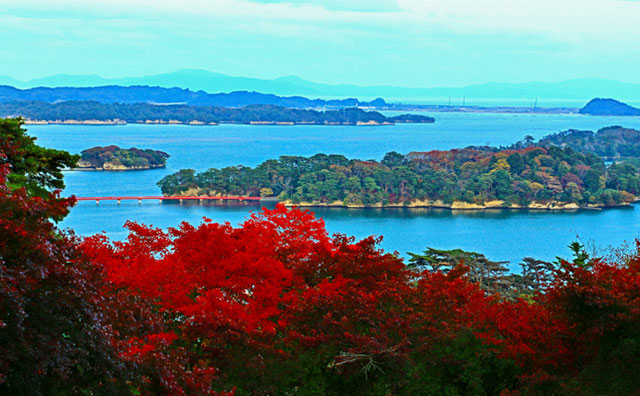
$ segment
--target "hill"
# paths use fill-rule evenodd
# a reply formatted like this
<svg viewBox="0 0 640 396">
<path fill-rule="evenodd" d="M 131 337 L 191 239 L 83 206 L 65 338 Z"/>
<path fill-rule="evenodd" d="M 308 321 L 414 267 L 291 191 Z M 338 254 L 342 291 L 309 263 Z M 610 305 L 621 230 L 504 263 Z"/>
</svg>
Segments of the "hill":
<svg viewBox="0 0 640 396">
<path fill-rule="evenodd" d="M 580 114 L 596 115 L 601 116 L 640 116 L 640 109 L 628 105 L 619 101 L 611 99 L 594 98 L 585 106 L 579 110 Z"/>
<path fill-rule="evenodd" d="M 193 91 L 188 89 L 155 87 L 139 85 L 127 86 L 110 85 L 95 87 L 41 87 L 26 89 L 20 89 L 10 86 L 0 86 L 0 102 L 23 101 L 39 101 L 53 103 L 61 101 L 95 101 L 101 103 L 161 103 L 186 104 L 196 106 L 240 107 L 257 104 L 272 105 L 293 108 L 320 108 L 375 107 L 382 108 L 388 106 L 382 98 L 378 98 L 371 102 L 361 101 L 355 98 L 339 99 L 334 100 L 310 99 L 299 96 L 286 97 L 270 94 L 265 94 L 257 92 L 239 91 L 212 94 L 202 91 Z"/>
</svg>

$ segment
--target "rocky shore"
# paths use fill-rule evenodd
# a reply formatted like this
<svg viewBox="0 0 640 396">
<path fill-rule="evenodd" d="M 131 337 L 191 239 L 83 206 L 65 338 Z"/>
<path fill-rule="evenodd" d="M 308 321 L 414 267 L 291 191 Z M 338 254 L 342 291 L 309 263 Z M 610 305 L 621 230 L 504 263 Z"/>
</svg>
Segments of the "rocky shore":
<svg viewBox="0 0 640 396">
<path fill-rule="evenodd" d="M 528 205 L 507 204 L 503 201 L 498 200 L 485 202 L 484 204 L 471 203 L 460 201 L 455 201 L 449 204 L 439 201 L 415 201 L 405 204 L 400 203 L 396 204 L 385 204 L 379 203 L 371 205 L 355 204 L 346 204 L 342 201 L 336 201 L 331 203 L 311 202 L 302 202 L 294 204 L 291 200 L 281 202 L 286 206 L 293 206 L 309 208 L 316 207 L 329 207 L 362 209 L 385 208 L 434 208 L 469 211 L 477 210 L 498 209 L 521 210 L 519 209 L 560 211 L 567 210 L 598 210 L 611 207 L 629 206 L 631 203 L 610 206 L 604 205 L 593 205 L 581 206 L 575 203 L 570 203 L 557 201 L 541 202 L 532 202 Z"/>
</svg>

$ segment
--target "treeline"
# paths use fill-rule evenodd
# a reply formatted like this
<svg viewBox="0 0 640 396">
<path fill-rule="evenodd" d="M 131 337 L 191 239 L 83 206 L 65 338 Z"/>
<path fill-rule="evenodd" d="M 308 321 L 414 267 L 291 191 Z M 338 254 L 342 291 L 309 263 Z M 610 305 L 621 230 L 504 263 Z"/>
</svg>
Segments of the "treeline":
<svg viewBox="0 0 640 396">
<path fill-rule="evenodd" d="M 139 169 L 159 167 L 164 167 L 169 154 L 158 150 L 146 149 L 142 150 L 137 148 L 123 149 L 114 145 L 102 147 L 95 147 L 82 151 L 80 160 L 78 161 L 77 168 L 116 169 L 123 168 L 121 167 Z"/>
<path fill-rule="evenodd" d="M 573 150 L 586 153 L 593 153 L 601 157 L 609 159 L 632 158 L 640 158 L 640 131 L 619 126 L 613 126 L 600 129 L 596 132 L 585 130 L 569 130 L 546 136 L 539 141 L 539 146 L 548 146 L 552 145 L 564 147 L 571 147 Z"/>
<path fill-rule="evenodd" d="M 239 108 L 231 108 L 207 106 L 172 105 L 157 105 L 146 103 L 125 104 L 121 103 L 106 104 L 93 101 L 74 101 L 51 103 L 34 101 L 30 102 L 16 102 L 0 103 L 0 116 L 9 117 L 22 117 L 29 120 L 60 121 L 70 120 L 81 121 L 106 121 L 121 120 L 128 123 L 163 122 L 198 123 L 237 123 L 241 124 L 262 123 L 309 124 L 318 125 L 354 125 L 362 123 L 389 124 L 406 122 L 421 123 L 431 123 L 435 120 L 430 117 L 411 114 L 387 117 L 378 112 L 352 108 L 322 111 L 289 108 L 271 105 L 252 105 Z"/>
<path fill-rule="evenodd" d="M 0 395 L 163 395 L 228 396 L 268 395 L 387 396 L 485 395 L 498 396 L 550 395 L 600 396 L 637 394 L 640 371 L 640 248 L 623 251 L 610 261 L 588 256 L 579 244 L 572 245 L 574 259 L 548 263 L 525 259 L 521 274 L 505 274 L 504 266 L 474 252 L 431 250 L 413 256 L 408 266 L 401 258 L 378 249 L 376 238 L 355 239 L 340 234 L 329 235 L 323 222 L 310 213 L 281 206 L 255 214 L 238 227 L 205 219 L 201 225 L 183 224 L 165 231 L 127 221 L 128 237 L 114 242 L 102 234 L 81 238 L 56 227 L 53 221 L 65 217 L 75 198 L 62 199 L 49 188 L 63 188 L 61 168 L 73 167 L 78 157 L 37 146 L 16 120 L 0 121 Z"/>
<path fill-rule="evenodd" d="M 639 161 L 631 161 L 607 166 L 597 155 L 580 153 L 571 149 L 552 146 L 546 148 L 532 146 L 523 149 L 492 152 L 473 149 L 463 149 L 446 151 L 414 152 L 404 155 L 393 152 L 387 153 L 380 162 L 348 159 L 341 155 L 318 154 L 311 157 L 283 156 L 276 160 L 268 160 L 254 168 L 239 166 L 208 170 L 197 174 L 192 170 L 184 170 L 164 178 L 158 182 L 163 194 L 174 195 L 187 191 L 210 195 L 219 194 L 276 196 L 281 200 L 288 200 L 296 204 L 334 204 L 352 206 L 408 205 L 420 201 L 450 205 L 455 202 L 483 205 L 491 201 L 503 201 L 499 206 L 527 206 L 532 203 L 573 203 L 579 206 L 610 206 L 632 202 L 640 194 Z"/>
</svg>

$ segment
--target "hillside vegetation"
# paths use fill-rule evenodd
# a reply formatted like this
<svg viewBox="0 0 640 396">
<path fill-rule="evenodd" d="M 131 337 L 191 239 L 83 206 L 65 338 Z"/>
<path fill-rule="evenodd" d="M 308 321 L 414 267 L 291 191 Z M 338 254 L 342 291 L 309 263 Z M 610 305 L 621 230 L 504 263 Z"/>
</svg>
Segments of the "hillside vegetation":
<svg viewBox="0 0 640 396">
<path fill-rule="evenodd" d="M 604 158 L 610 159 L 631 158 L 640 158 L 640 131 L 619 126 L 613 126 L 600 129 L 596 132 L 591 131 L 573 130 L 569 130 L 546 136 L 539 141 L 538 145 L 546 147 L 554 145 L 564 147 L 569 147 L 576 151 L 587 153 L 592 153 Z"/>
<path fill-rule="evenodd" d="M 640 192 L 640 181 L 637 162 L 628 162 L 606 166 L 601 158 L 593 154 L 577 152 L 570 148 L 530 146 L 522 149 L 491 151 L 475 149 L 459 149 L 447 151 L 414 152 L 404 155 L 394 152 L 387 153 L 381 162 L 349 159 L 341 155 L 318 154 L 311 157 L 282 156 L 277 160 L 268 160 L 254 168 L 238 166 L 210 170 L 196 174 L 193 170 L 184 170 L 164 178 L 158 182 L 164 194 L 173 195 L 196 191 L 200 194 L 249 195 L 277 196 L 280 200 L 302 205 L 365 206 L 441 206 L 465 209 L 492 207 L 530 207 L 534 208 L 611 206 L 632 202 Z"/>
</svg>

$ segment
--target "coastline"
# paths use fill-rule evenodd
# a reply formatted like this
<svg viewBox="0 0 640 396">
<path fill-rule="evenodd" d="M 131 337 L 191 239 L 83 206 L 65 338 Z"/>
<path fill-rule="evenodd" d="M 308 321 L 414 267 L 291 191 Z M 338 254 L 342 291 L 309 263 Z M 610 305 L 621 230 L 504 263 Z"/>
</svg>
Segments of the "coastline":
<svg viewBox="0 0 640 396">
<path fill-rule="evenodd" d="M 406 204 L 402 203 L 386 204 L 379 203 L 371 205 L 357 204 L 346 204 L 342 201 L 335 201 L 330 203 L 314 202 L 304 202 L 294 203 L 290 200 L 281 200 L 276 197 L 261 197 L 260 202 L 280 203 L 287 207 L 310 208 L 329 208 L 360 209 L 364 210 L 373 209 L 399 208 L 410 209 L 446 209 L 454 211 L 464 211 L 468 212 L 490 210 L 523 210 L 546 211 L 576 211 L 580 210 L 597 211 L 612 208 L 628 208 L 634 203 L 640 203 L 640 198 L 631 202 L 614 205 L 591 205 L 581 206 L 575 203 L 571 203 L 556 201 L 542 202 L 534 201 L 526 206 L 514 204 L 506 205 L 504 201 L 497 200 L 485 202 L 483 205 L 459 201 L 455 201 L 450 204 L 445 203 L 441 200 L 431 201 L 423 201 L 417 200 Z M 185 196 L 189 196 L 198 195 L 196 190 L 190 190 L 185 192 Z M 178 197 L 181 195 L 174 195 Z"/>
<path fill-rule="evenodd" d="M 410 123 L 412 122 L 393 122 L 359 121 L 354 123 L 350 122 L 312 122 L 302 121 L 298 122 L 288 121 L 259 121 L 239 122 L 225 121 L 216 123 L 216 122 L 207 123 L 195 120 L 186 122 L 175 120 L 140 120 L 133 122 L 128 122 L 120 119 L 110 120 L 32 120 L 28 119 L 23 121 L 25 125 L 121 125 L 134 124 L 157 125 L 182 125 L 205 126 L 203 125 L 214 126 L 224 124 L 255 125 L 266 125 L 270 126 L 277 125 L 287 126 L 302 125 L 337 126 L 384 126 Z M 435 122 L 416 122 L 414 123 L 431 124 Z"/>
<path fill-rule="evenodd" d="M 117 166 L 97 168 L 98 167 L 84 167 L 68 168 L 62 170 L 64 171 L 130 171 L 149 170 L 153 169 L 166 168 L 166 165 L 151 165 L 147 167 L 133 167 Z"/>
<path fill-rule="evenodd" d="M 639 202 L 638 199 L 632 202 L 615 205 L 593 205 L 581 206 L 575 203 L 569 203 L 556 201 L 544 202 L 532 202 L 526 206 L 514 204 L 506 205 L 504 201 L 492 201 L 486 202 L 482 205 L 460 201 L 455 201 L 451 204 L 447 204 L 442 201 L 414 201 L 407 204 L 388 204 L 384 205 L 379 203 L 373 205 L 351 204 L 345 204 L 341 201 L 336 201 L 332 203 L 308 202 L 302 202 L 295 204 L 289 200 L 279 202 L 288 207 L 310 208 L 317 207 L 355 209 L 371 209 L 394 208 L 423 208 L 446 209 L 457 211 L 509 210 L 562 211 L 593 210 L 600 210 L 611 208 L 630 207 L 632 203 Z"/>
</svg>

